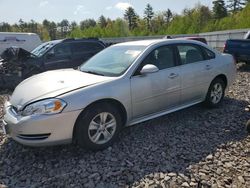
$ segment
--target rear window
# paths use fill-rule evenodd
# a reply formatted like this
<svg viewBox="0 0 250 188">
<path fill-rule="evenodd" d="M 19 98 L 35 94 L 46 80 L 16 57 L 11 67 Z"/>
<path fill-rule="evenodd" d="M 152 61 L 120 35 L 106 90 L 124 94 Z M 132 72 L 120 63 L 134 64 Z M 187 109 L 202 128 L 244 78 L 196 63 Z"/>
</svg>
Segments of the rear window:
<svg viewBox="0 0 250 188">
<path fill-rule="evenodd" d="M 203 53 L 200 47 L 201 46 L 189 44 L 178 44 L 177 47 L 179 55 L 181 62 L 182 65 L 187 64 L 203 61 L 204 60 Z"/>
</svg>

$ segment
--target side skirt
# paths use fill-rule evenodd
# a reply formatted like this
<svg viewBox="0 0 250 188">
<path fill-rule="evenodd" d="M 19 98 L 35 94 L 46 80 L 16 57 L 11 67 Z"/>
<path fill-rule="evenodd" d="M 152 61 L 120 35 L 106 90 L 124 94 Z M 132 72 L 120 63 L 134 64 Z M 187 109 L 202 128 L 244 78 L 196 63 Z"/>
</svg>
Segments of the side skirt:
<svg viewBox="0 0 250 188">
<path fill-rule="evenodd" d="M 199 101 L 194 102 L 186 105 L 180 106 L 179 107 L 168 110 L 157 112 L 159 113 L 154 113 L 149 115 L 143 116 L 143 117 L 132 120 L 127 126 L 131 126 L 145 121 L 159 117 L 173 112 L 189 107 L 199 103 L 203 102 L 203 100 L 199 100 Z"/>
</svg>

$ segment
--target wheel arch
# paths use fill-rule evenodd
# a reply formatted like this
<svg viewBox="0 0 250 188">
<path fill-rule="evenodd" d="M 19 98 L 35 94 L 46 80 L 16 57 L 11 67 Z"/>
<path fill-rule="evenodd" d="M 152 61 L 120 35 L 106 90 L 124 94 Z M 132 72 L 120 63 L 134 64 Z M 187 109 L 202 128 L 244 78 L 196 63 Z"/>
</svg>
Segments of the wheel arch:
<svg viewBox="0 0 250 188">
<path fill-rule="evenodd" d="M 86 106 L 78 116 L 75 122 L 73 130 L 73 135 L 72 133 L 73 139 L 73 143 L 75 140 L 75 135 L 76 127 L 77 123 L 82 115 L 87 112 L 87 110 L 91 108 L 92 106 L 100 104 L 106 103 L 110 104 L 114 106 L 118 109 L 121 115 L 122 121 L 122 125 L 124 126 L 126 124 L 127 120 L 127 111 L 123 104 L 119 101 L 115 99 L 111 98 L 107 98 L 103 99 L 97 100 L 93 102 Z"/>
<path fill-rule="evenodd" d="M 225 74 L 220 74 L 218 75 L 213 79 L 211 83 L 216 79 L 221 79 L 225 84 L 225 89 L 228 85 L 228 80 Z"/>
</svg>

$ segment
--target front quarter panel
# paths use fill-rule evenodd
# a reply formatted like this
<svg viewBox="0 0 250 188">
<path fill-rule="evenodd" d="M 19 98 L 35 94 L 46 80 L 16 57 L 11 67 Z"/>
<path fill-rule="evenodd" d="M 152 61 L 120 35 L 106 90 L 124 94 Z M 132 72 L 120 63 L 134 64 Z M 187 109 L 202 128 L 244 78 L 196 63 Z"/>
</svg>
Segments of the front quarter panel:
<svg viewBox="0 0 250 188">
<path fill-rule="evenodd" d="M 76 111 L 77 110 L 82 110 L 91 104 L 99 100 L 106 99 L 113 99 L 118 101 L 123 105 L 127 112 L 127 114 L 128 120 L 131 116 L 131 105 L 130 88 L 130 84 L 128 79 L 124 78 L 118 78 L 118 79 L 103 83 L 101 83 L 90 86 L 66 93 L 57 97 L 63 99 L 67 104 L 66 109 L 65 107 L 64 112 Z"/>
</svg>

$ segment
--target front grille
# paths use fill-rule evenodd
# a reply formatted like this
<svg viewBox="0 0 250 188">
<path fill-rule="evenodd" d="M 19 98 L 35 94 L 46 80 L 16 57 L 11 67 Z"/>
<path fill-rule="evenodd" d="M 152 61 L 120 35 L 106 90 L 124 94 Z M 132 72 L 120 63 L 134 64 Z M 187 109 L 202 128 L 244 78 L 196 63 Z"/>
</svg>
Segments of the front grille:
<svg viewBox="0 0 250 188">
<path fill-rule="evenodd" d="M 24 140 L 43 140 L 48 138 L 51 134 L 50 133 L 47 133 L 43 134 L 19 134 L 17 137 Z"/>
</svg>

